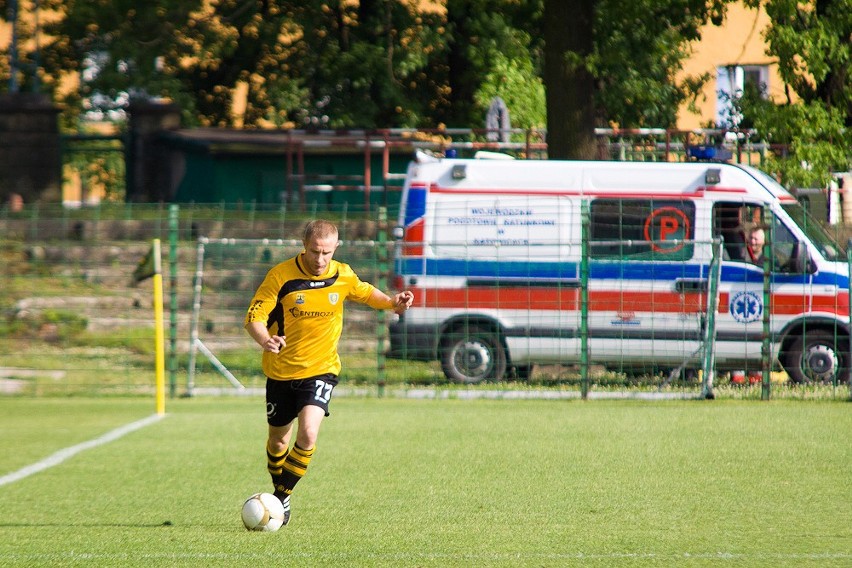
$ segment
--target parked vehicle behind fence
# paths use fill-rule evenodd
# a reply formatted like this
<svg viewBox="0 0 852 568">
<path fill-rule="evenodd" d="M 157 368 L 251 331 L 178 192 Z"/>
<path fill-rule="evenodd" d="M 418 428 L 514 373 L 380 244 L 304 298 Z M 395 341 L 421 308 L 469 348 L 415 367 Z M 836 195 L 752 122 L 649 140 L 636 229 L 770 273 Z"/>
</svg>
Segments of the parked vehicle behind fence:
<svg viewBox="0 0 852 568">
<path fill-rule="evenodd" d="M 760 369 L 764 329 L 769 329 L 772 364 L 780 364 L 794 382 L 845 380 L 849 357 L 849 268 L 842 250 L 818 223 L 809 218 L 795 198 L 766 174 L 747 166 L 708 162 L 666 163 L 450 159 L 421 156 L 409 166 L 402 196 L 395 260 L 396 285 L 414 290 L 416 304 L 391 327 L 391 357 L 418 360 L 439 360 L 448 379 L 468 383 L 527 375 L 536 364 L 572 364 L 580 361 L 582 335 L 587 332 L 589 361 L 619 370 L 697 368 L 707 323 L 708 290 L 718 292 L 718 309 L 714 319 L 716 370 Z M 744 253 L 743 226 L 763 223 L 769 238 L 766 266 L 752 264 Z M 721 253 L 718 286 L 708 285 L 715 240 Z"/>
</svg>

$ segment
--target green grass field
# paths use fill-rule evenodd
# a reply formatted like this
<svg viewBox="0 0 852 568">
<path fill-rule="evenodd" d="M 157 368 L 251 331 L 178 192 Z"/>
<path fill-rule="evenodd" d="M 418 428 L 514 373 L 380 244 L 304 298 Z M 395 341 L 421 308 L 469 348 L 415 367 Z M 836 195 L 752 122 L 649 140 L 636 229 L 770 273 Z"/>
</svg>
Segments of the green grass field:
<svg viewBox="0 0 852 568">
<path fill-rule="evenodd" d="M 89 448 L 50 468 L 0 485 L 0 566 L 774 566 L 852 566 L 852 404 L 833 401 L 662 401 L 413 400 L 386 398 L 336 398 L 323 428 L 313 464 L 293 495 L 293 521 L 276 533 L 249 533 L 242 528 L 238 511 L 245 496 L 270 487 L 264 465 L 264 404 L 260 397 L 169 399 L 166 417 L 117 439 Z M 12 398 L 0 398 L 0 479 L 70 447 L 153 415 L 154 401 L 146 398 Z"/>
</svg>

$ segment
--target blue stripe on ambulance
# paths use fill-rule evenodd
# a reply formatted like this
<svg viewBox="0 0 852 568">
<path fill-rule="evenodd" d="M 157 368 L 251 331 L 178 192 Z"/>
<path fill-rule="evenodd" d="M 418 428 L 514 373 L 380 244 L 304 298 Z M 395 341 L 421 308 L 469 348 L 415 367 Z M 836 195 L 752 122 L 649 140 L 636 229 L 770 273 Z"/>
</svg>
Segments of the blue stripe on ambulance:
<svg viewBox="0 0 852 568">
<path fill-rule="evenodd" d="M 397 273 L 403 275 L 441 276 L 490 279 L 501 278 L 514 278 L 525 281 L 532 279 L 551 280 L 565 279 L 576 280 L 579 276 L 579 263 L 573 262 L 558 263 L 550 262 L 477 261 L 479 260 L 406 258 L 396 260 Z M 597 263 L 592 261 L 589 266 L 589 279 L 618 280 L 672 280 L 687 278 L 706 278 L 708 265 L 682 263 L 614 262 Z M 777 284 L 793 284 L 830 285 L 845 289 L 849 287 L 849 277 L 825 271 L 815 274 L 772 274 L 771 281 Z M 763 281 L 763 275 L 757 270 L 728 265 L 722 267 L 721 282 L 758 283 Z"/>
<path fill-rule="evenodd" d="M 404 226 L 409 227 L 412 222 L 425 215 L 426 207 L 426 201 L 428 193 L 425 187 L 417 187 L 411 186 L 406 194 L 405 215 Z"/>
</svg>

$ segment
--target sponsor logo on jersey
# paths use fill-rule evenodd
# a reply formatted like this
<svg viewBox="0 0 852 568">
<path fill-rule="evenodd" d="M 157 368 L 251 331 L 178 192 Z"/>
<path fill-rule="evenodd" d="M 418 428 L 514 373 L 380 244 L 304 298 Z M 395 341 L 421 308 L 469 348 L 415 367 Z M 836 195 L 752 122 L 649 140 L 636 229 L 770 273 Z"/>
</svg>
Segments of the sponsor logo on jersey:
<svg viewBox="0 0 852 568">
<path fill-rule="evenodd" d="M 296 297 L 295 302 L 297 305 L 301 305 L 305 303 L 305 297 L 303 293 L 297 293 Z"/>
<path fill-rule="evenodd" d="M 324 281 L 311 281 L 308 285 L 312 288 L 317 288 L 326 286 Z"/>
<path fill-rule="evenodd" d="M 302 310 L 296 307 L 294 307 L 289 310 L 289 313 L 295 318 L 302 318 L 306 317 L 311 318 L 321 318 L 334 317 L 336 312 L 332 311 L 308 311 Z"/>
</svg>

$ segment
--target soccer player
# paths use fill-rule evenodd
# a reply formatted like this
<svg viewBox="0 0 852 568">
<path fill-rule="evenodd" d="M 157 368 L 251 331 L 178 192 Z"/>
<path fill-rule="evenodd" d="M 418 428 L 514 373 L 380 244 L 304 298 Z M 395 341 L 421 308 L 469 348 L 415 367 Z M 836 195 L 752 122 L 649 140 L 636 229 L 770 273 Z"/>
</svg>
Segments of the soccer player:
<svg viewBox="0 0 852 568">
<path fill-rule="evenodd" d="M 274 487 L 274 493 L 284 504 L 286 525 L 290 517 L 290 497 L 297 482 L 304 476 L 314 454 L 319 430 L 323 418 L 329 415 L 329 404 L 341 367 L 337 346 L 342 330 L 344 300 L 354 300 L 378 310 L 391 309 L 401 314 L 410 307 L 414 299 L 413 292 L 403 291 L 391 297 L 358 277 L 351 267 L 332 258 L 339 245 L 338 229 L 333 223 L 320 219 L 307 223 L 303 236 L 304 252 L 271 268 L 255 293 L 245 319 L 245 329 L 262 348 L 262 368 L 266 377 L 266 399 L 268 430 L 267 465 Z M 294 422 L 298 423 L 294 445 L 290 447 Z"/>
</svg>

